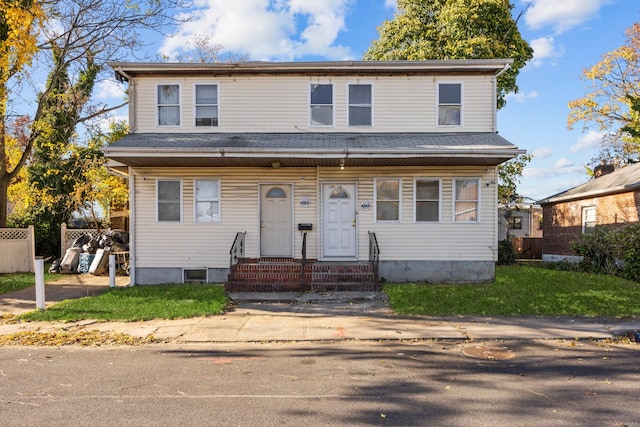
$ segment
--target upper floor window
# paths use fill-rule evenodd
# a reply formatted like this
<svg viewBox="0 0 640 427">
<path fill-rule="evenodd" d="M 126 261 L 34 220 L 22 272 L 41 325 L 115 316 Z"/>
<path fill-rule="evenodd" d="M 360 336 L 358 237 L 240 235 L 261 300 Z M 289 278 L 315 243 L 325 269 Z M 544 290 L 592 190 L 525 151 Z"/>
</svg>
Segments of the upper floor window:
<svg viewBox="0 0 640 427">
<path fill-rule="evenodd" d="M 197 84 L 195 87 L 195 127 L 213 127 L 218 126 L 218 86 L 215 84 Z"/>
<path fill-rule="evenodd" d="M 157 204 L 157 220 L 160 222 L 181 222 L 181 204 L 182 183 L 181 180 L 158 179 L 156 184 Z"/>
<path fill-rule="evenodd" d="M 372 126 L 372 85 L 368 84 L 350 84 L 348 90 L 348 104 L 349 102 L 348 118 L 349 126 Z"/>
<path fill-rule="evenodd" d="M 158 122 L 158 126 L 180 126 L 180 90 L 179 85 L 174 84 L 157 85 Z"/>
<path fill-rule="evenodd" d="M 400 198 L 401 180 L 396 178 L 381 178 L 375 180 L 376 218 L 377 221 L 399 221 L 400 217 Z"/>
<path fill-rule="evenodd" d="M 311 126 L 333 126 L 333 84 L 311 84 L 310 93 L 310 122 Z"/>
<path fill-rule="evenodd" d="M 440 83 L 438 86 L 438 125 L 442 125 L 446 126 L 451 125 L 461 125 L 462 95 L 462 85 L 459 83 Z"/>
<path fill-rule="evenodd" d="M 462 178 L 454 180 L 454 222 L 477 222 L 479 219 L 479 194 L 480 180 L 476 178 Z"/>
<path fill-rule="evenodd" d="M 436 179 L 431 179 L 417 178 L 415 181 L 415 190 L 414 194 L 415 198 L 415 222 L 435 222 L 439 221 L 440 207 L 440 180 Z"/>
<path fill-rule="evenodd" d="M 195 179 L 194 184 L 195 212 L 195 222 L 220 222 L 220 179 Z"/>
<path fill-rule="evenodd" d="M 587 207 L 582 207 L 582 233 L 587 233 L 591 232 L 595 229 L 596 223 L 596 206 L 591 206 Z"/>
</svg>

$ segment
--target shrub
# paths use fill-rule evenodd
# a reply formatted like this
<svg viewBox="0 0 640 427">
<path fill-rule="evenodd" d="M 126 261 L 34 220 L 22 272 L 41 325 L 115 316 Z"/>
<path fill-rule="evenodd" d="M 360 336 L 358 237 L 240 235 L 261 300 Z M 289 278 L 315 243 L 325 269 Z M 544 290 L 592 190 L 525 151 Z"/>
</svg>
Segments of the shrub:
<svg viewBox="0 0 640 427">
<path fill-rule="evenodd" d="M 510 238 L 508 237 L 498 243 L 498 265 L 506 265 L 515 264 L 517 260 L 517 253 Z"/>
<path fill-rule="evenodd" d="M 580 264 L 582 271 L 596 273 L 613 274 L 617 274 L 617 266 L 616 259 L 611 242 L 615 240 L 616 231 L 606 227 L 596 227 L 591 231 L 582 235 L 580 239 L 572 244 L 572 249 L 579 255 L 584 257 Z"/>
<path fill-rule="evenodd" d="M 620 258 L 622 262 L 622 276 L 630 280 L 636 281 L 640 282 L 640 224 L 633 224 L 619 230 L 616 237 L 616 241 L 614 247 L 618 249 Z"/>
</svg>

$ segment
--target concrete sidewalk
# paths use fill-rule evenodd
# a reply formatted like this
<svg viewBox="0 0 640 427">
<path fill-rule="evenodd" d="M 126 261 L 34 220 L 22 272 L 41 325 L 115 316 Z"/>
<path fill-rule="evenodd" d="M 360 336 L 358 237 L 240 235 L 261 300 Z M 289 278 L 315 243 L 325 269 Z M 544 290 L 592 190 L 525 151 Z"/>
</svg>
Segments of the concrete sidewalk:
<svg viewBox="0 0 640 427">
<path fill-rule="evenodd" d="M 594 318 L 498 317 L 441 317 L 396 315 L 388 308 L 384 293 L 343 293 L 299 294 L 285 293 L 251 294 L 230 294 L 234 303 L 226 314 L 216 316 L 171 320 L 157 320 L 142 322 L 108 322 L 86 321 L 65 323 L 55 322 L 25 322 L 13 324 L 0 324 L 0 335 L 24 331 L 72 331 L 93 330 L 122 333 L 137 337 L 153 337 L 170 342 L 189 343 L 345 340 L 482 339 L 558 339 L 610 338 L 640 330 L 640 319 L 627 320 Z M 108 288 L 108 278 L 85 275 L 70 275 L 45 285 L 47 305 L 66 299 L 95 295 Z M 0 313 L 19 314 L 35 309 L 35 288 L 0 295 Z M 117 277 L 117 287 L 128 284 L 128 277 Z"/>
</svg>

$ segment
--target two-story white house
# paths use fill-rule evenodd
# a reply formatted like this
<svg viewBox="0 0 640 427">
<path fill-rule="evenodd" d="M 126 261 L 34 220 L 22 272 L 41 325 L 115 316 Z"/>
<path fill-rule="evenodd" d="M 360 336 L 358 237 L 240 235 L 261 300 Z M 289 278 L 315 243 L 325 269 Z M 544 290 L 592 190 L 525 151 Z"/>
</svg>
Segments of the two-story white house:
<svg viewBox="0 0 640 427">
<path fill-rule="evenodd" d="M 230 290 L 305 290 L 327 279 L 329 272 L 360 264 L 379 266 L 379 277 L 391 281 L 462 282 L 490 281 L 494 278 L 497 255 L 497 165 L 523 152 L 499 135 L 496 126 L 496 78 L 509 67 L 511 60 L 452 60 L 436 61 L 252 62 L 225 64 L 141 63 L 111 63 L 120 81 L 128 82 L 130 134 L 105 149 L 106 155 L 130 176 L 131 283 L 144 284 L 191 281 L 227 282 Z M 252 285 L 232 287 L 235 279 L 227 279 L 232 264 L 247 259 L 270 266 L 243 278 Z M 291 275 L 299 271 L 302 258 L 306 264 L 330 266 L 328 270 L 309 270 L 308 277 L 289 278 L 273 264 L 291 265 Z M 345 283 L 356 279 L 336 278 Z"/>
</svg>

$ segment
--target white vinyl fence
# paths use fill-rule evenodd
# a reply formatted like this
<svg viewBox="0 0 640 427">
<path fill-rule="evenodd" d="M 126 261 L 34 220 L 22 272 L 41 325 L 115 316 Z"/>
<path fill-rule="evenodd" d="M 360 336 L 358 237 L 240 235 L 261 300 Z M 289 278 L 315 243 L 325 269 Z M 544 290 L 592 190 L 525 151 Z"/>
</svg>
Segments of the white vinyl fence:
<svg viewBox="0 0 640 427">
<path fill-rule="evenodd" d="M 0 273 L 34 272 L 35 246 L 34 229 L 32 225 L 27 228 L 0 228 Z"/>
</svg>

